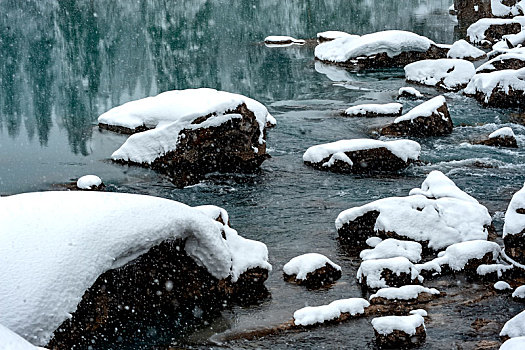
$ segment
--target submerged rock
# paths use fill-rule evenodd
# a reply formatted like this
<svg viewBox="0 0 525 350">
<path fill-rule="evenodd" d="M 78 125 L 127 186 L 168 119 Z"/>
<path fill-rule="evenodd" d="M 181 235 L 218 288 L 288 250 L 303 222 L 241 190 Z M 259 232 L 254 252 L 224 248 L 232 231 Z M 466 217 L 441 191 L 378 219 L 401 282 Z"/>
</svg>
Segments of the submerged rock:
<svg viewBox="0 0 525 350">
<path fill-rule="evenodd" d="M 483 105 L 506 108 L 523 106 L 525 103 L 525 68 L 517 70 L 506 70 L 496 71 L 489 73 L 480 73 L 475 75 L 465 89 L 464 93 L 475 98 Z"/>
<path fill-rule="evenodd" d="M 265 107 L 258 102 L 241 95 L 209 89 L 189 89 L 178 91 L 169 91 L 156 96 L 130 102 L 112 109 L 99 117 L 99 127 L 126 133 L 135 133 L 111 156 L 114 161 L 145 166 L 169 174 L 177 185 L 184 186 L 198 182 L 205 174 L 216 171 L 231 172 L 253 171 L 268 157 L 266 153 L 265 130 L 267 124 L 272 118 Z"/>
<path fill-rule="evenodd" d="M 515 193 L 510 202 L 505 215 L 505 222 L 503 230 L 503 237 L 506 256 L 520 264 L 525 265 L 525 187 Z"/>
<path fill-rule="evenodd" d="M 416 314 L 415 315 L 403 316 L 388 316 L 373 318 L 371 322 L 375 332 L 376 340 L 379 348 L 394 349 L 404 349 L 419 346 L 424 343 L 426 336 L 426 331 L 423 316 Z"/>
<path fill-rule="evenodd" d="M 455 243 L 479 239 L 487 239 L 489 231 L 492 227 L 492 219 L 486 208 L 475 199 L 459 189 L 455 184 L 442 173 L 438 171 L 432 171 L 423 183 L 421 187 L 411 190 L 408 197 L 394 197 L 381 199 L 362 206 L 349 209 L 340 213 L 336 220 L 336 228 L 342 242 L 361 247 L 367 239 L 374 236 L 395 238 L 416 241 L 433 250 L 441 250 Z"/>
<path fill-rule="evenodd" d="M 467 37 L 471 43 L 486 45 L 493 44 L 502 39 L 504 35 L 513 34 L 518 34 L 521 30 L 521 24 L 518 20 L 508 19 L 482 18 L 470 26 L 467 30 Z"/>
<path fill-rule="evenodd" d="M 419 159 L 420 145 L 416 142 L 408 140 L 383 141 L 368 139 L 355 139 L 351 140 L 341 140 L 336 142 L 314 146 L 310 147 L 303 155 L 303 161 L 308 165 L 320 170 L 326 170 L 343 173 L 370 173 L 395 172 L 403 169 Z"/>
<path fill-rule="evenodd" d="M 341 278 L 341 267 L 333 262 L 325 256 L 317 253 L 311 253 L 299 256 L 292 259 L 283 267 L 283 274 L 286 281 L 292 282 L 312 288 L 318 288 L 325 285 L 330 284 Z"/>
<path fill-rule="evenodd" d="M 403 105 L 398 103 L 390 103 L 386 104 L 368 104 L 358 105 L 350 107 L 343 112 L 343 116 L 356 117 L 396 117 L 401 115 L 403 107 Z"/>
<path fill-rule="evenodd" d="M 429 39 L 410 32 L 395 30 L 389 30 L 365 35 L 358 37 L 343 37 L 327 42 L 322 43 L 315 48 L 315 58 L 326 63 L 342 65 L 359 69 L 402 66 L 423 59 L 428 59 L 445 58 L 448 51 L 447 48 L 441 47 Z"/>
<path fill-rule="evenodd" d="M 457 91 L 465 87 L 476 72 L 473 64 L 468 61 L 460 59 L 440 59 L 436 60 L 424 60 L 412 63 L 404 67 L 407 82 L 416 83 L 424 85 L 432 86 L 452 91 Z"/>
<path fill-rule="evenodd" d="M 516 148 L 518 147 L 516 138 L 514 133 L 510 127 L 505 127 L 497 130 L 490 134 L 487 139 L 478 140 L 474 142 L 474 144 L 485 145 L 489 146 L 498 147 Z"/>
<path fill-rule="evenodd" d="M 449 134 L 453 131 L 453 125 L 445 98 L 442 96 L 438 96 L 417 106 L 405 114 L 395 119 L 393 123 L 381 128 L 380 135 L 401 137 L 406 136 L 414 136 L 418 137 L 427 136 L 439 136 Z"/>
<path fill-rule="evenodd" d="M 374 290 L 389 287 L 399 287 L 405 285 L 409 285 L 421 283 L 423 280 L 415 266 L 407 258 L 401 257 L 397 257 L 393 258 L 385 259 L 366 260 L 362 262 L 357 272 L 357 278 L 360 284 L 365 288 Z"/>
</svg>

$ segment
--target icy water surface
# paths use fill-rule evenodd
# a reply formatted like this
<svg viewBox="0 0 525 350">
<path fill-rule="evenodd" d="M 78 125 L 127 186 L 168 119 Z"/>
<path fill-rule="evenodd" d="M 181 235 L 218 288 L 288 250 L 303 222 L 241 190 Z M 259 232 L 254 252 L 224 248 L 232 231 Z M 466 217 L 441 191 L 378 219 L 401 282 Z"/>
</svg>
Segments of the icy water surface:
<svg viewBox="0 0 525 350">
<path fill-rule="evenodd" d="M 525 144 L 525 127 L 509 123 L 512 111 L 482 108 L 474 101 L 454 92 L 446 94 L 456 127 L 451 136 L 422 140 L 422 158 L 430 164 L 412 168 L 396 176 L 367 178 L 316 171 L 303 165 L 301 156 L 309 146 L 345 138 L 368 137 L 371 129 L 390 121 L 386 119 L 346 119 L 339 116 L 341 110 L 356 103 L 394 101 L 398 89 L 405 85 L 402 69 L 355 73 L 313 62 L 313 46 L 269 48 L 260 43 L 266 35 L 290 35 L 300 38 L 314 38 L 317 31 L 340 30 L 360 34 L 387 29 L 407 29 L 444 44 L 455 41 L 454 18 L 446 13 L 451 1 L 429 0 L 208 1 L 204 0 L 182 1 L 36 1 L 2 0 L 0 8 L 0 194 L 5 195 L 37 190 L 48 190 L 91 172 L 101 176 L 112 191 L 148 194 L 177 200 L 191 205 L 214 204 L 228 209 L 233 225 L 242 235 L 267 243 L 274 270 L 266 284 L 272 297 L 250 308 L 236 307 L 189 333 L 181 324 L 153 320 L 143 327 L 145 336 L 129 335 L 100 348 L 124 349 L 178 346 L 251 348 L 320 347 L 374 348 L 373 331 L 368 318 L 297 333 L 219 344 L 226 334 L 274 326 L 291 319 L 293 311 L 306 305 L 320 305 L 337 299 L 362 296 L 355 277 L 359 261 L 338 245 L 334 222 L 339 211 L 380 198 L 407 194 L 410 189 L 419 186 L 429 171 L 439 169 L 488 207 L 500 232 L 503 213 L 513 193 L 523 185 L 524 150 L 504 150 L 468 145 L 468 141 L 504 126 L 512 126 L 522 148 Z M 198 185 L 178 190 L 164 177 L 146 169 L 111 164 L 109 157 L 126 138 L 95 128 L 97 116 L 111 107 L 166 90 L 208 87 L 244 94 L 263 102 L 277 119 L 278 126 L 267 133 L 270 158 L 255 175 L 213 175 Z M 476 317 L 494 320 L 498 326 L 522 309 L 499 297 L 469 306 L 443 305 L 428 311 L 426 349 L 466 348 L 479 339 L 497 339 L 498 328 L 484 338 L 470 328 Z M 308 252 L 324 253 L 343 267 L 343 276 L 332 288 L 312 291 L 282 282 L 282 266 L 292 257 Z M 438 282 L 451 293 L 462 290 L 473 299 L 488 287 L 453 279 Z M 430 87 L 419 89 L 430 96 L 439 93 Z M 405 111 L 419 103 L 404 101 Z"/>
</svg>

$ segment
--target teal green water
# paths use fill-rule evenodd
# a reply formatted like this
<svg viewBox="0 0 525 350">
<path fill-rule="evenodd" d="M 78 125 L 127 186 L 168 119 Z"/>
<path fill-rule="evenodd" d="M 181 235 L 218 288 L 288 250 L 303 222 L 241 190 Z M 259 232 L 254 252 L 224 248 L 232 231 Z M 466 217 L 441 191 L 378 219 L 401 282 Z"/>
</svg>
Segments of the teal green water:
<svg viewBox="0 0 525 350">
<path fill-rule="evenodd" d="M 455 41 L 455 19 L 448 15 L 449 0 L 411 0 L 389 1 L 372 0 L 236 1 L 101 1 L 39 1 L 1 0 L 0 9 L 0 195 L 48 189 L 92 172 L 100 176 L 112 191 L 143 193 L 173 199 L 192 205 L 213 203 L 229 210 L 233 226 L 244 236 L 266 242 L 274 269 L 267 283 L 272 297 L 256 307 L 229 309 L 211 323 L 201 323 L 198 332 L 189 331 L 180 323 L 150 320 L 141 334 L 125 334 L 119 339 L 94 347 L 102 349 L 161 348 L 174 344 L 209 347 L 212 334 L 275 325 L 290 319 L 294 310 L 307 305 L 318 305 L 340 298 L 361 296 L 354 276 L 359 263 L 339 247 L 333 222 L 339 211 L 387 196 L 406 195 L 411 188 L 419 186 L 428 172 L 438 168 L 487 206 L 501 228 L 501 216 L 512 194 L 523 185 L 525 152 L 519 150 L 501 150 L 467 145 L 468 141 L 507 125 L 512 126 L 523 147 L 525 127 L 508 123 L 511 111 L 481 108 L 476 102 L 457 93 L 446 93 L 454 123 L 473 125 L 456 128 L 451 136 L 422 140 L 422 158 L 430 164 L 412 168 L 397 176 L 366 178 L 315 171 L 302 165 L 302 154 L 311 145 L 346 138 L 368 137 L 371 129 L 389 120 L 341 119 L 339 112 L 350 105 L 367 102 L 393 102 L 399 88 L 405 85 L 403 71 L 398 69 L 356 73 L 314 62 L 312 45 L 270 49 L 261 43 L 266 35 L 287 35 L 307 39 L 324 30 L 340 30 L 360 34 L 387 29 L 408 29 L 445 44 Z M 212 175 L 196 186 L 178 190 L 162 176 L 146 169 L 115 165 L 108 158 L 126 138 L 96 129 L 96 117 L 113 106 L 162 92 L 163 90 L 208 87 L 244 94 L 265 103 L 279 124 L 267 134 L 270 158 L 256 175 Z M 315 348 L 322 344 L 328 347 L 373 348 L 373 332 L 368 319 L 255 341 L 224 344 L 234 348 Z M 480 314 L 505 319 L 515 306 L 502 301 L 458 313 L 453 308 L 437 310 L 429 323 L 426 349 L 448 348 L 471 340 L 469 324 Z M 329 290 L 311 291 L 282 282 L 282 267 L 291 257 L 308 252 L 320 252 L 343 266 L 343 278 Z M 431 88 L 420 88 L 430 96 L 439 93 Z M 404 101 L 405 111 L 418 102 Z M 484 286 L 468 285 L 473 292 Z"/>
</svg>

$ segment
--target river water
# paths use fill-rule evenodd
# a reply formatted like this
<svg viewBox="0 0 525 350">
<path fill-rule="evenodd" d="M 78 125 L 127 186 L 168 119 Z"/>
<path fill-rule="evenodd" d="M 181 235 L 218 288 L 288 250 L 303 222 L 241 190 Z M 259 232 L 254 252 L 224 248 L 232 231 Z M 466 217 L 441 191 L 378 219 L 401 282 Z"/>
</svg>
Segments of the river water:
<svg viewBox="0 0 525 350">
<path fill-rule="evenodd" d="M 320 305 L 336 299 L 362 296 L 354 275 L 360 261 L 340 247 L 333 222 L 340 211 L 381 198 L 408 194 L 409 189 L 419 186 L 429 171 L 439 169 L 488 207 L 501 234 L 502 215 L 513 193 L 523 185 L 525 152 L 468 145 L 468 141 L 487 134 L 503 126 L 512 126 L 521 147 L 525 144 L 525 127 L 508 122 L 515 111 L 482 108 L 473 100 L 456 93 L 445 93 L 456 128 L 450 136 L 422 140 L 422 159 L 429 164 L 411 168 L 398 175 L 373 178 L 316 171 L 303 165 L 302 154 L 311 145 L 343 139 L 369 137 L 371 129 L 386 123 L 389 119 L 347 119 L 339 116 L 340 111 L 357 103 L 394 101 L 399 88 L 406 85 L 402 68 L 356 73 L 314 62 L 312 45 L 270 48 L 261 43 L 266 35 L 290 35 L 300 38 L 314 38 L 319 31 L 338 30 L 359 34 L 388 29 L 410 30 L 441 43 L 453 43 L 457 38 L 455 17 L 448 15 L 449 0 L 324 0 L 306 1 L 278 0 L 245 1 L 199 0 L 76 1 L 2 0 L 0 6 L 0 195 L 54 188 L 91 172 L 100 176 L 112 191 L 148 194 L 172 199 L 191 205 L 214 204 L 228 209 L 233 227 L 246 237 L 266 242 L 274 269 L 266 284 L 272 296 L 257 306 L 234 307 L 189 332 L 178 323 L 149 324 L 143 336 L 128 335 L 114 343 L 101 345 L 101 349 L 149 348 L 175 346 L 252 348 L 321 347 L 373 348 L 373 330 L 368 319 L 296 333 L 273 336 L 256 340 L 219 343 L 225 333 L 275 326 L 292 318 L 293 311 L 306 305 Z M 124 141 L 126 137 L 98 130 L 95 123 L 98 115 L 114 106 L 164 91 L 200 87 L 209 87 L 247 95 L 265 104 L 279 123 L 267 133 L 270 158 L 257 173 L 249 175 L 212 175 L 197 185 L 177 190 L 165 177 L 150 170 L 113 164 L 108 158 Z M 519 311 L 514 303 L 500 297 L 486 303 L 479 303 L 470 308 L 447 305 L 429 311 L 427 348 L 468 348 L 468 344 L 485 338 L 471 332 L 470 324 L 479 317 L 502 323 Z M 343 277 L 333 287 L 315 292 L 283 282 L 282 267 L 292 257 L 309 252 L 323 253 L 343 267 Z M 453 279 L 446 287 L 450 292 L 465 286 L 472 296 L 488 287 Z M 433 88 L 419 88 L 430 97 L 439 93 Z M 404 101 L 405 111 L 419 102 Z M 486 339 L 498 339 L 491 333 Z"/>
</svg>

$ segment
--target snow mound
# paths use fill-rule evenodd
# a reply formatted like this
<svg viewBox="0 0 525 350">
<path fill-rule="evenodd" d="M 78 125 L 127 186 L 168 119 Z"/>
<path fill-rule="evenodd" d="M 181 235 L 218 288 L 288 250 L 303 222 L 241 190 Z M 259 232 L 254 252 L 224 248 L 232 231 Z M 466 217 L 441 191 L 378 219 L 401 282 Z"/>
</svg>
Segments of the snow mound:
<svg viewBox="0 0 525 350">
<path fill-rule="evenodd" d="M 427 177 L 420 188 L 411 190 L 408 197 L 392 197 L 378 200 L 360 207 L 351 208 L 340 213 L 336 220 L 336 229 L 340 230 L 344 224 L 353 221 L 367 213 L 373 211 L 379 212 L 374 227 L 374 232 L 394 232 L 398 235 L 419 242 L 428 242 L 429 247 L 436 250 L 442 249 L 454 243 L 478 239 L 486 239 L 488 235 L 486 227 L 490 225 L 492 221 L 487 209 L 475 199 L 459 189 L 454 182 L 438 171 L 432 171 Z"/>
<path fill-rule="evenodd" d="M 398 276 L 402 273 L 408 274 L 412 280 L 416 279 L 422 282 L 423 280 L 415 266 L 406 258 L 402 257 L 394 257 L 396 258 L 369 260 L 363 261 L 360 266 L 357 272 L 357 278 L 360 283 L 362 283 L 366 277 L 366 284 L 371 288 L 385 288 L 389 287 L 386 280 L 382 277 L 382 273 L 386 268 Z"/>
<path fill-rule="evenodd" d="M 395 30 L 388 30 L 369 34 L 358 37 L 344 37 L 323 43 L 317 46 L 315 50 L 315 57 L 320 60 L 338 63 L 343 63 L 362 56 L 369 56 L 380 53 L 385 53 L 390 57 L 394 57 L 404 52 L 410 51 L 415 52 L 426 52 L 435 43 L 429 39 L 411 32 Z"/>
<path fill-rule="evenodd" d="M 417 314 L 406 316 L 387 316 L 375 318 L 371 321 L 373 327 L 376 332 L 382 335 L 388 335 L 395 331 L 402 331 L 409 335 L 415 335 L 417 327 L 424 326 L 424 319 L 421 315 Z"/>
<path fill-rule="evenodd" d="M 364 260 L 383 259 L 397 257 L 399 256 L 404 257 L 415 263 L 419 262 L 421 259 L 422 247 L 420 243 L 409 241 L 404 241 L 393 239 L 387 239 L 377 244 L 373 249 L 363 250 L 360 254 L 360 258 Z"/>
<path fill-rule="evenodd" d="M 525 215 L 518 212 L 519 209 L 525 208 L 525 187 L 524 187 L 514 194 L 510 202 L 505 215 L 505 221 L 503 229 L 503 237 L 510 235 L 516 235 L 522 233 L 525 228 Z"/>
<path fill-rule="evenodd" d="M 349 299 L 345 299 L 337 300 L 329 304 L 315 307 L 306 307 L 295 311 L 293 316 L 295 325 L 302 326 L 308 326 L 320 323 L 324 323 L 326 321 L 334 320 L 340 317 L 342 313 L 348 313 L 353 316 L 364 313 L 366 308 L 370 306 L 370 304 L 367 300 L 360 298 L 351 298 Z"/>
<path fill-rule="evenodd" d="M 449 90 L 458 90 L 467 85 L 470 80 L 475 73 L 475 68 L 472 62 L 460 59 L 438 59 L 436 60 L 425 60 L 419 61 L 409 64 L 404 68 L 406 80 L 408 81 L 430 86 L 435 86 Z"/>
<path fill-rule="evenodd" d="M 525 349 L 525 336 L 521 336 L 523 337 L 518 337 L 512 338 L 503 343 L 499 350 L 520 350 Z"/>
<path fill-rule="evenodd" d="M 487 38 L 486 34 L 490 27 L 492 26 L 511 25 L 516 23 L 521 25 L 520 22 L 514 19 L 508 19 L 486 18 L 482 18 L 468 27 L 467 32 L 467 36 L 470 42 L 475 43 L 483 43 Z"/>
<path fill-rule="evenodd" d="M 487 73 L 479 73 L 475 75 L 467 86 L 464 91 L 468 95 L 475 95 L 476 93 L 480 93 L 484 95 L 484 100 L 487 104 L 494 91 L 501 91 L 507 94 L 512 90 L 519 91 L 525 91 L 525 68 L 517 70 L 504 70 Z"/>
<path fill-rule="evenodd" d="M 94 175 L 85 175 L 78 179 L 76 184 L 79 189 L 89 190 L 93 188 L 93 187 L 97 187 L 101 185 L 102 184 L 102 180 L 98 176 Z"/>
<path fill-rule="evenodd" d="M 386 104 L 365 104 L 361 105 L 353 106 L 345 110 L 343 114 L 350 116 L 381 116 L 400 115 L 402 111 L 403 105 L 398 103 L 390 103 Z"/>
<path fill-rule="evenodd" d="M 524 299 L 525 301 L 525 285 L 523 285 L 515 289 L 513 293 L 512 292 L 512 297 L 515 298 L 520 299 Z"/>
<path fill-rule="evenodd" d="M 423 95 L 416 89 L 412 87 L 403 87 L 398 90 L 398 95 L 399 97 L 410 96 L 416 98 L 423 98 Z"/>
<path fill-rule="evenodd" d="M 230 277 L 234 281 L 250 267 L 259 267 L 269 270 L 268 251 L 263 243 L 242 238 L 232 229 L 212 219 L 199 210 L 175 201 L 148 196 L 116 193 L 88 192 L 42 192 L 23 194 L 0 198 L 0 311 L 0 322 L 33 343 L 44 344 L 49 340 L 52 334 L 76 309 L 84 293 L 100 275 L 109 270 L 123 266 L 162 242 L 177 239 L 185 240 L 185 252 L 199 265 L 205 267 L 215 278 L 222 279 Z"/>
<path fill-rule="evenodd" d="M 0 324 L 0 348 L 4 350 L 38 350 L 36 349 L 46 350 L 43 348 L 34 346 L 21 337 Z"/>
<path fill-rule="evenodd" d="M 442 114 L 438 110 L 442 105 L 447 103 L 444 96 L 437 96 L 415 107 L 405 114 L 395 119 L 393 123 L 398 123 L 402 121 L 410 121 L 415 119 L 419 117 L 429 117 L 435 114 Z M 444 120 L 445 118 L 443 115 L 442 117 Z"/>
<path fill-rule="evenodd" d="M 515 138 L 515 135 L 513 131 L 510 127 L 503 127 L 493 132 L 489 135 L 489 138 L 510 137 Z"/>
<path fill-rule="evenodd" d="M 366 243 L 369 247 L 374 248 L 380 243 L 383 241 L 381 238 L 377 237 L 371 237 L 366 240 Z"/>
<path fill-rule="evenodd" d="M 461 39 L 461 40 L 455 42 L 451 47 L 447 55 L 448 58 L 457 59 L 477 60 L 483 58 L 487 55 L 484 51 L 477 48 L 469 43 L 465 40 Z"/>
<path fill-rule="evenodd" d="M 525 311 L 523 311 L 508 321 L 506 322 L 499 335 L 502 337 L 507 336 L 511 338 L 521 337 L 525 336 Z"/>
<path fill-rule="evenodd" d="M 406 285 L 398 288 L 392 287 L 380 289 L 374 294 L 370 296 L 369 300 L 372 300 L 374 298 L 384 298 L 390 300 L 412 300 L 418 298 L 419 294 L 424 293 L 435 295 L 439 295 L 440 293 L 437 289 L 433 288 L 427 288 L 420 285 Z"/>
<path fill-rule="evenodd" d="M 499 281 L 494 284 L 494 289 L 495 289 L 499 291 L 509 290 L 513 288 L 506 282 L 504 281 Z"/>
<path fill-rule="evenodd" d="M 296 275 L 296 279 L 301 280 L 306 279 L 308 273 L 312 273 L 316 270 L 321 268 L 328 264 L 337 270 L 341 272 L 341 267 L 333 262 L 328 258 L 322 254 L 314 253 L 309 253 L 294 258 L 289 261 L 283 268 L 283 272 L 288 275 Z"/>
</svg>

